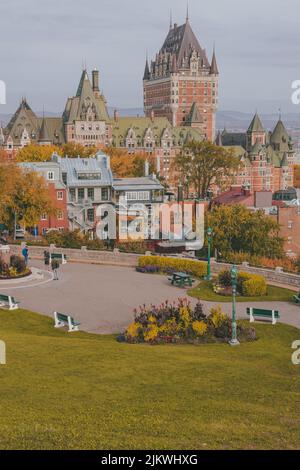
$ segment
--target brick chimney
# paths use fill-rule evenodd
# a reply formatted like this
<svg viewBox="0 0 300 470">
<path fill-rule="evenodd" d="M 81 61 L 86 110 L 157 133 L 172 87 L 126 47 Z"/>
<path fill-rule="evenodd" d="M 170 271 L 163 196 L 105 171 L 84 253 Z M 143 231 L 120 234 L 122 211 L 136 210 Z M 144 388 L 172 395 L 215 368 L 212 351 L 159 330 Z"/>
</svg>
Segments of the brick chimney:
<svg viewBox="0 0 300 470">
<path fill-rule="evenodd" d="M 92 72 L 92 88 L 95 95 L 97 98 L 100 94 L 99 85 L 99 71 L 96 69 L 95 68 Z"/>
<path fill-rule="evenodd" d="M 119 118 L 119 112 L 116 110 L 114 110 L 114 121 L 117 122 Z"/>
</svg>

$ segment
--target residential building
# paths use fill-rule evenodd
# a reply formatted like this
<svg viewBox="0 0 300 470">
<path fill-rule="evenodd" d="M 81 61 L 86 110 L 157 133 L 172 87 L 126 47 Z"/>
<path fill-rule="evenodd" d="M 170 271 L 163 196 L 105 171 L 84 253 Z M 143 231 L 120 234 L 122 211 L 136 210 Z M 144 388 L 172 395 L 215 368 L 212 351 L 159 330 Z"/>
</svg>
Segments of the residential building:
<svg viewBox="0 0 300 470">
<path fill-rule="evenodd" d="M 61 231 L 69 229 L 69 225 L 67 207 L 67 193 L 65 184 L 63 183 L 60 165 L 54 161 L 48 162 L 20 163 L 19 166 L 25 171 L 36 171 L 39 175 L 43 176 L 48 186 L 51 199 L 56 210 L 54 214 L 47 214 L 46 212 L 42 215 L 37 227 L 33 227 L 32 230 L 36 235 L 43 235 L 50 230 L 59 230 Z"/>
<path fill-rule="evenodd" d="M 63 158 L 56 154 L 52 155 L 52 160 L 58 164 L 61 169 L 62 179 L 67 189 L 67 205 L 69 221 L 69 227 L 72 231 L 78 229 L 85 232 L 94 231 L 96 220 L 96 210 L 99 205 L 105 203 L 112 203 L 112 192 L 113 176 L 110 168 L 109 157 L 99 151 L 94 158 Z"/>
</svg>

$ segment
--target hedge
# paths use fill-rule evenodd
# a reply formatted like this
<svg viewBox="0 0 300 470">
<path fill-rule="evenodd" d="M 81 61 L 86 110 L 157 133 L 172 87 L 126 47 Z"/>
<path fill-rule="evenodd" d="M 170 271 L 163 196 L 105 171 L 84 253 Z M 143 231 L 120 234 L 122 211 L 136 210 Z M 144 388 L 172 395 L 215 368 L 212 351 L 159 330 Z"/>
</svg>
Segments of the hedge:
<svg viewBox="0 0 300 470">
<path fill-rule="evenodd" d="M 169 269 L 173 269 L 176 271 L 186 272 L 191 274 L 197 277 L 201 278 L 205 276 L 207 272 L 207 263 L 202 261 L 196 261 L 187 259 L 175 258 L 164 257 L 154 256 L 140 256 L 138 262 L 139 267 L 151 266 L 155 266 L 159 267 L 162 272 Z"/>
<path fill-rule="evenodd" d="M 266 280 L 263 276 L 255 274 L 251 274 L 243 272 L 238 274 L 238 282 L 241 286 L 242 295 L 249 297 L 256 297 L 263 296 L 267 294 L 267 285 Z"/>
</svg>

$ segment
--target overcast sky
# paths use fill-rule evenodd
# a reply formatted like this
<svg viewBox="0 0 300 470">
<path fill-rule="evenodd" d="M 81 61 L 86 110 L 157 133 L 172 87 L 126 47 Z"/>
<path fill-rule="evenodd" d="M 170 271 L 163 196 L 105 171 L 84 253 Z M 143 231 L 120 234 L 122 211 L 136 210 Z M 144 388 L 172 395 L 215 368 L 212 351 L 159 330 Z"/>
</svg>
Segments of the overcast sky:
<svg viewBox="0 0 300 470">
<path fill-rule="evenodd" d="M 173 12 L 173 20 L 179 24 L 185 22 L 186 10 L 186 0 L 0 0 L 0 79 L 7 83 L 7 105 L 0 105 L 0 113 L 14 111 L 22 95 L 26 95 L 31 106 L 37 111 L 44 107 L 48 111 L 59 112 L 63 110 L 67 97 L 75 93 L 83 65 L 86 61 L 88 71 L 95 67 L 100 69 L 101 85 L 110 107 L 142 107 L 142 78 L 147 48 L 150 58 L 159 50 L 168 31 L 170 8 Z M 220 70 L 220 109 L 247 111 L 276 112 L 280 106 L 284 111 L 299 112 L 300 108 L 291 104 L 291 82 L 300 78 L 300 31 L 299 0 L 189 0 L 190 21 L 202 47 L 206 49 L 210 59 L 214 41 Z"/>
</svg>

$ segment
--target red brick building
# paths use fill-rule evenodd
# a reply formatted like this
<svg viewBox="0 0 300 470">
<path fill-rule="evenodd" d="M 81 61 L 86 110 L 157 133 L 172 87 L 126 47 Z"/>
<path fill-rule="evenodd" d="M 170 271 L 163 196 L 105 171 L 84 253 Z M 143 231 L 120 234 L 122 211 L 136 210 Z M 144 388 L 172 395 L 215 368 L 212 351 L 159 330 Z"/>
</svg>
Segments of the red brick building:
<svg viewBox="0 0 300 470">
<path fill-rule="evenodd" d="M 197 127 L 208 140 L 215 141 L 215 117 L 218 101 L 218 89 L 219 73 L 215 53 L 213 52 L 212 60 L 209 62 L 205 51 L 200 45 L 192 29 L 187 14 L 186 23 L 180 26 L 170 24 L 170 28 L 162 47 L 150 65 L 147 58 L 143 77 L 144 95 L 144 109 L 147 117 L 166 117 L 174 127 L 179 126 L 188 126 Z"/>
<path fill-rule="evenodd" d="M 240 170 L 236 173 L 235 183 L 238 185 L 248 187 L 252 193 L 259 191 L 270 191 L 274 192 L 292 187 L 294 183 L 294 167 L 296 160 L 296 152 L 292 141 L 280 117 L 273 131 L 269 132 L 265 130 L 257 113 L 256 113 L 246 133 L 230 133 L 225 130 L 218 134 L 216 142 L 219 145 L 232 148 L 237 156 L 240 158 Z"/>
<path fill-rule="evenodd" d="M 56 209 L 55 214 L 50 215 L 46 213 L 43 214 L 37 226 L 37 234 L 42 235 L 51 229 L 60 230 L 67 230 L 69 227 L 69 222 L 67 208 L 67 190 L 62 180 L 61 168 L 58 163 L 52 161 L 50 162 L 22 163 L 18 165 L 25 171 L 35 171 L 42 176 L 43 176 L 47 183 L 49 189 L 49 193 Z"/>
</svg>

